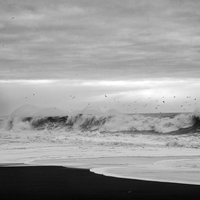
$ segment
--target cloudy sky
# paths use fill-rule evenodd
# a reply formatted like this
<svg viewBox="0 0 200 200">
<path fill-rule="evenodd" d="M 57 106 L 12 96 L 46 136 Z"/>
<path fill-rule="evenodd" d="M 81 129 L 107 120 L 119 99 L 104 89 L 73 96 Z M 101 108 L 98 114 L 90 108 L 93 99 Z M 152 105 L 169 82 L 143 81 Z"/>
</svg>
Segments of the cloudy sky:
<svg viewBox="0 0 200 200">
<path fill-rule="evenodd" d="M 181 112 L 192 111 L 200 105 L 200 0 L 194 0 L 62 0 L 0 0 L 0 115 L 8 114 L 14 109 L 24 104 L 30 104 L 61 107 L 68 110 L 81 109 L 87 106 L 92 108 L 96 107 L 102 111 L 113 107 L 125 112 Z"/>
</svg>

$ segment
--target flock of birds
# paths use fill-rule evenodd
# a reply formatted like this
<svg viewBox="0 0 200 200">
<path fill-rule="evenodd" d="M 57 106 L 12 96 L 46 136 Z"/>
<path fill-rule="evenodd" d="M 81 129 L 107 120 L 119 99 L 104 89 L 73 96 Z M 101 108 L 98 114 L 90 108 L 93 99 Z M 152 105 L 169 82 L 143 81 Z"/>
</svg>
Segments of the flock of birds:
<svg viewBox="0 0 200 200">
<path fill-rule="evenodd" d="M 167 104 L 167 99 L 166 101 L 164 95 L 161 100 L 155 100 L 155 99 L 152 101 L 151 97 L 147 98 L 151 101 L 150 103 L 146 103 L 143 105 L 140 104 L 140 101 L 134 101 L 131 103 L 122 103 L 119 100 L 113 99 L 113 101 L 108 101 L 109 105 L 110 104 L 114 103 L 121 104 L 120 106 L 124 107 L 124 111 L 125 110 L 128 112 L 133 111 L 133 109 L 136 114 L 140 108 L 141 110 L 141 107 L 146 108 L 148 107 L 148 105 L 152 106 L 152 102 L 156 103 L 155 108 L 154 106 L 155 111 L 159 112 L 159 108 L 163 107 L 161 106 Z M 190 102 L 186 101 L 185 101 L 180 105 L 180 109 L 181 107 L 183 111 L 186 111 L 187 108 L 192 105 L 193 106 L 197 106 L 197 98 L 193 98 L 190 96 L 186 96 L 186 99 L 190 99 Z M 77 97 L 75 96 L 70 94 L 69 97 L 72 101 L 73 100 Z M 101 111 L 102 107 L 98 106 L 97 105 L 97 110 Z M 92 105 L 91 103 L 87 103 L 87 107 L 88 107 Z M 108 95 L 106 94 L 103 96 L 106 98 L 108 98 Z M 104 106 L 103 109 L 108 109 L 108 107 L 106 106 Z M 37 94 L 37 93 L 33 93 L 32 96 L 38 95 Z M 171 97 L 174 99 L 177 97 L 175 96 Z M 28 98 L 26 95 L 26 99 Z M 192 103 L 191 101 L 192 99 L 193 101 Z M 73 109 L 70 110 L 73 111 Z M 173 112 L 173 109 L 172 110 Z"/>
</svg>

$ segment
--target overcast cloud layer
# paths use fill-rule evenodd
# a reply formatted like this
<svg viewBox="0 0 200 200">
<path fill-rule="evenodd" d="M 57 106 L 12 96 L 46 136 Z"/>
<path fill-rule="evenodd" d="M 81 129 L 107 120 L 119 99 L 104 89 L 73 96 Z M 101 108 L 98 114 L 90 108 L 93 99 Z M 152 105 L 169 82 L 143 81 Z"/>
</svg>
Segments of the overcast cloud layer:
<svg viewBox="0 0 200 200">
<path fill-rule="evenodd" d="M 0 79 L 77 79 L 124 80 L 136 78 L 167 77 L 189 78 L 199 77 L 200 71 L 199 65 L 200 61 L 200 1 L 195 0 L 96 0 L 19 0 L 0 0 Z"/>
<path fill-rule="evenodd" d="M 35 104 L 43 106 L 57 106 L 71 111 L 88 107 L 104 110 L 115 108 L 123 112 L 191 112 L 200 107 L 200 50 L 200 0 L 194 0 L 33 0 L 0 0 L 0 115 L 7 115 L 16 108 L 24 104 Z"/>
</svg>

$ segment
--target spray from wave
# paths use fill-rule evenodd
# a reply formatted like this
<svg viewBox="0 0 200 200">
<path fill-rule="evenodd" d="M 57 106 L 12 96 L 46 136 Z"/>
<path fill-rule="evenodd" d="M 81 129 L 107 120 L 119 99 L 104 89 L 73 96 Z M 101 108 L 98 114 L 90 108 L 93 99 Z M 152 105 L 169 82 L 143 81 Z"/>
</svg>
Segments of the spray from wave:
<svg viewBox="0 0 200 200">
<path fill-rule="evenodd" d="M 111 110 L 105 113 L 101 113 L 93 111 L 85 110 L 74 113 L 66 113 L 61 110 L 54 108 L 47 108 L 45 109 L 30 105 L 25 105 L 12 112 L 8 119 L 6 126 L 7 130 L 15 129 L 22 130 L 56 130 L 61 129 L 67 132 L 72 130 L 77 131 L 85 132 L 86 131 L 97 131 L 101 133 L 105 132 L 110 133 L 118 132 L 141 133 L 148 133 L 146 132 L 165 134 L 163 133 L 178 134 L 182 134 L 198 132 L 200 125 L 199 112 L 195 111 L 195 113 L 183 114 L 123 114 L 113 110 Z"/>
<path fill-rule="evenodd" d="M 63 145 L 88 146 L 93 145 L 101 147 L 104 146 L 110 148 L 142 148 L 146 147 L 151 148 L 160 148 L 164 147 L 171 148 L 200 148 L 200 141 L 199 126 L 200 128 L 199 112 L 180 114 L 176 113 L 139 114 L 124 114 L 114 110 L 110 110 L 104 113 L 93 110 L 84 109 L 84 110 L 71 113 L 64 112 L 56 108 L 41 108 L 30 105 L 25 105 L 12 112 L 10 116 L 0 120 L 0 138 L 3 143 L 7 144 L 10 142 L 17 145 L 28 144 L 37 145 L 41 144 L 46 145 Z"/>
</svg>

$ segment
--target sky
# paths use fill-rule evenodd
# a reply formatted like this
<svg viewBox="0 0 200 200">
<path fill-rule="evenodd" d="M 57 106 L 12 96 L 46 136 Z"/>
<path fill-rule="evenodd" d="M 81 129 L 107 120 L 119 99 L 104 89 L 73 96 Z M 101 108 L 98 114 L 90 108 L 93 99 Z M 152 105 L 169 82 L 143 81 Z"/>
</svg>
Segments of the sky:
<svg viewBox="0 0 200 200">
<path fill-rule="evenodd" d="M 22 104 L 30 104 L 51 107 L 57 107 L 71 111 L 85 108 L 98 109 L 102 111 L 115 108 L 123 112 L 135 113 L 146 112 L 192 112 L 200 106 L 200 0 L 194 0 L 83 0 L 0 0 L 0 115 L 7 115 Z"/>
</svg>

